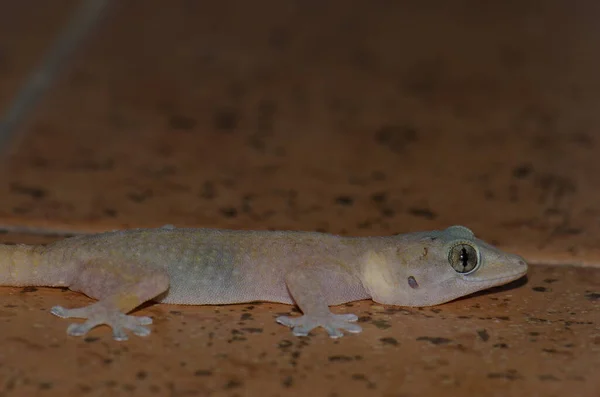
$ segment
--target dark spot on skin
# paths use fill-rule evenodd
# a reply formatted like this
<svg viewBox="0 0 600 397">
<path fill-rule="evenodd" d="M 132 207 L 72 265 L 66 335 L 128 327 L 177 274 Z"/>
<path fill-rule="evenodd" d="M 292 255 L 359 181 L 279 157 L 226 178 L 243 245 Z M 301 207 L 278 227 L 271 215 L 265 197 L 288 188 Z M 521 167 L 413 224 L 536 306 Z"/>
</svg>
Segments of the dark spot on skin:
<svg viewBox="0 0 600 397">
<path fill-rule="evenodd" d="M 225 132 L 230 132 L 236 129 L 238 125 L 240 117 L 235 109 L 231 108 L 223 108 L 215 111 L 214 117 L 214 125 L 217 130 Z"/>
<path fill-rule="evenodd" d="M 210 376 L 214 373 L 210 370 L 197 370 L 194 372 L 194 376 Z"/>
<path fill-rule="evenodd" d="M 37 292 L 39 290 L 35 287 L 31 286 L 27 286 L 27 287 L 22 288 L 20 292 L 23 293 Z"/>
<path fill-rule="evenodd" d="M 523 179 L 529 176 L 533 172 L 533 168 L 531 164 L 524 164 L 514 168 L 512 172 L 513 177 L 517 179 Z"/>
<path fill-rule="evenodd" d="M 385 125 L 375 132 L 375 140 L 380 144 L 397 153 L 402 152 L 408 145 L 417 140 L 417 133 L 416 129 L 410 126 L 389 125 Z"/>
<path fill-rule="evenodd" d="M 538 292 L 546 292 L 548 288 L 539 286 L 537 287 L 533 287 L 532 290 Z"/>
<path fill-rule="evenodd" d="M 412 207 L 414 208 L 409 208 L 408 213 L 414 216 L 421 217 L 426 219 L 431 220 L 435 219 L 438 215 L 426 208 L 420 208 Z"/>
<path fill-rule="evenodd" d="M 350 206 L 351 205 L 354 203 L 354 199 L 352 197 L 348 196 L 338 196 L 335 200 L 336 203 L 340 205 Z"/>
<path fill-rule="evenodd" d="M 354 359 L 353 357 L 341 355 L 337 355 L 335 356 L 329 356 L 328 359 L 331 362 L 346 362 L 353 361 Z"/>
<path fill-rule="evenodd" d="M 16 182 L 10 184 L 11 191 L 18 194 L 27 195 L 34 199 L 41 199 L 47 196 L 47 192 L 43 189 L 38 187 L 31 186 L 27 186 Z"/>
<path fill-rule="evenodd" d="M 398 341 L 395 338 L 391 337 L 383 337 L 385 338 L 380 338 L 380 341 L 384 344 L 393 346 L 397 346 L 398 345 Z"/>
<path fill-rule="evenodd" d="M 386 329 L 391 327 L 391 326 L 388 321 L 384 320 L 373 320 L 372 323 L 374 325 L 379 329 Z"/>
<path fill-rule="evenodd" d="M 236 208 L 230 207 L 228 208 L 221 208 L 220 211 L 225 217 L 232 218 L 237 216 L 238 212 Z"/>
<path fill-rule="evenodd" d="M 101 339 L 98 337 L 93 337 L 89 336 L 84 338 L 84 342 L 88 343 L 92 343 L 97 341 Z"/>
<path fill-rule="evenodd" d="M 600 300 L 600 293 L 592 292 L 590 292 L 585 294 L 585 298 L 591 301 L 596 301 Z"/>
<path fill-rule="evenodd" d="M 552 278 L 546 278 L 548 279 L 544 279 L 543 282 L 550 284 L 556 282 L 560 280 Z"/>
<path fill-rule="evenodd" d="M 446 344 L 452 342 L 452 340 L 450 339 L 445 338 L 441 337 L 432 337 L 422 336 L 424 337 L 419 337 L 415 340 L 420 341 L 428 341 L 433 344 L 436 345 L 441 345 Z"/>
<path fill-rule="evenodd" d="M 290 388 L 293 384 L 293 378 L 291 376 L 287 376 L 287 377 L 283 379 L 282 384 L 282 386 L 286 388 Z"/>
<path fill-rule="evenodd" d="M 497 343 L 492 346 L 496 348 L 507 349 L 508 347 L 509 346 L 505 343 Z"/>
<path fill-rule="evenodd" d="M 256 328 L 249 327 L 245 328 L 240 329 L 245 332 L 252 333 L 262 333 L 263 331 L 263 329 L 261 328 Z"/>
<path fill-rule="evenodd" d="M 479 337 L 482 341 L 486 342 L 488 341 L 490 337 L 487 331 L 488 330 L 483 329 L 481 330 L 477 330 L 477 333 Z"/>
<path fill-rule="evenodd" d="M 522 376 L 515 370 L 512 370 L 512 369 L 505 372 L 490 373 L 486 376 L 490 379 L 498 379 L 517 380 L 522 378 Z"/>
<path fill-rule="evenodd" d="M 176 130 L 190 130 L 194 128 L 197 124 L 196 120 L 190 117 L 183 115 L 171 115 L 168 121 L 169 127 Z"/>
<path fill-rule="evenodd" d="M 408 279 L 408 285 L 413 289 L 417 289 L 419 286 L 416 280 L 413 276 L 409 276 Z"/>
</svg>

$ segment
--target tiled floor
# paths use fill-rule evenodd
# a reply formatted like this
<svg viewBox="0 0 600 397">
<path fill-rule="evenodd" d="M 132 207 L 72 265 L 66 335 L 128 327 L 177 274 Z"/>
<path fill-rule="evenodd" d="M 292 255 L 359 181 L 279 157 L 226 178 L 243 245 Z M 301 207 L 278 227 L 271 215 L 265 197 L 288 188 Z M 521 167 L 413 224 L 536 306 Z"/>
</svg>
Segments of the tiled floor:
<svg viewBox="0 0 600 397">
<path fill-rule="evenodd" d="M 533 266 L 528 279 L 489 293 L 424 310 L 383 307 L 364 301 L 337 309 L 361 315 L 365 332 L 333 342 L 320 332 L 300 340 L 272 321 L 276 313 L 289 312 L 290 306 L 269 304 L 204 307 L 149 306 L 140 311 L 156 318 L 151 337 L 117 343 L 101 328 L 84 340 L 65 336 L 67 322 L 47 314 L 52 305 L 78 306 L 88 298 L 64 290 L 1 288 L 0 396 L 37 395 L 189 395 L 448 396 L 452 395 L 529 396 L 595 396 L 600 387 L 595 371 L 600 363 L 600 161 L 600 52 L 600 4 L 592 1 L 510 2 L 375 2 L 354 7 L 343 1 L 301 2 L 284 1 L 166 2 L 137 0 L 112 4 L 87 38 L 6 148 L 0 175 L 0 226 L 11 233 L 0 236 L 7 242 L 46 242 L 60 234 L 166 224 L 230 228 L 319 230 L 351 235 L 378 235 L 463 224 L 504 249 L 524 255 Z M 0 106 L 6 109 L 78 4 L 72 1 L 38 2 L 35 8 L 0 2 Z"/>
</svg>

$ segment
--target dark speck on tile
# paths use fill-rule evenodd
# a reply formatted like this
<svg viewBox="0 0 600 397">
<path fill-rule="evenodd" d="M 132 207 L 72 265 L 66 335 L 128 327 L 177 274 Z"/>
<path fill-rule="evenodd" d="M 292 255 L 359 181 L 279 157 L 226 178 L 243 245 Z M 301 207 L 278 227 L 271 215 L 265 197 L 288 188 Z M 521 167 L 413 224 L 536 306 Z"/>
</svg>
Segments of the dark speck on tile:
<svg viewBox="0 0 600 397">
<path fill-rule="evenodd" d="M 242 313 L 240 317 L 240 321 L 252 320 L 253 317 L 252 314 L 248 313 Z"/>
<path fill-rule="evenodd" d="M 214 125 L 217 130 L 225 132 L 230 132 L 236 129 L 238 125 L 240 117 L 235 109 L 231 108 L 221 108 L 216 111 L 214 115 Z"/>
<path fill-rule="evenodd" d="M 344 196 L 340 196 L 336 197 L 335 202 L 340 205 L 349 206 L 353 204 L 354 203 L 354 199 L 353 198 L 349 196 L 343 195 Z"/>
<path fill-rule="evenodd" d="M 486 342 L 488 341 L 490 337 L 488 331 L 484 329 L 480 329 L 482 330 L 477 330 L 477 333 L 479 337 L 482 341 Z"/>
<path fill-rule="evenodd" d="M 523 179 L 527 177 L 532 174 L 533 170 L 533 168 L 531 164 L 524 164 L 514 168 L 512 174 L 516 179 Z"/>
<path fill-rule="evenodd" d="M 197 124 L 196 120 L 188 116 L 182 115 L 173 115 L 169 117 L 168 123 L 170 128 L 177 130 L 190 130 L 194 128 Z"/>
<path fill-rule="evenodd" d="M 294 345 L 293 344 L 290 340 L 283 340 L 279 342 L 278 347 L 283 349 L 288 348 Z"/>
<path fill-rule="evenodd" d="M 417 132 L 414 127 L 405 125 L 404 126 L 396 125 L 385 125 L 375 132 L 375 140 L 380 144 L 387 147 L 392 151 L 397 153 L 401 152 L 411 143 L 417 141 Z"/>
<path fill-rule="evenodd" d="M 39 290 L 35 287 L 31 286 L 26 286 L 28 287 L 23 287 L 20 292 L 23 293 L 37 292 Z"/>
<path fill-rule="evenodd" d="M 555 376 L 551 374 L 541 374 L 543 375 L 539 375 L 538 378 L 541 381 L 559 381 L 559 379 Z"/>
<path fill-rule="evenodd" d="M 292 386 L 293 384 L 293 380 L 292 376 L 286 376 L 282 381 L 282 386 L 286 388 L 288 388 Z"/>
<path fill-rule="evenodd" d="M 554 278 L 547 278 L 542 281 L 549 284 L 559 281 L 558 279 Z"/>
<path fill-rule="evenodd" d="M 243 384 L 242 382 L 238 380 L 232 379 L 225 384 L 224 389 L 232 389 L 241 387 Z"/>
<path fill-rule="evenodd" d="M 385 338 L 380 338 L 380 341 L 384 344 L 393 346 L 397 346 L 398 345 L 398 341 L 395 338 L 391 337 L 383 337 Z"/>
<path fill-rule="evenodd" d="M 489 379 L 496 379 L 517 380 L 522 378 L 522 376 L 515 370 L 508 370 L 505 372 L 499 372 L 489 373 L 488 376 Z"/>
<path fill-rule="evenodd" d="M 194 373 L 195 376 L 210 376 L 214 373 L 210 370 L 196 370 Z"/>
<path fill-rule="evenodd" d="M 585 294 L 585 298 L 592 301 L 596 301 L 600 300 L 600 293 L 594 292 L 589 292 Z"/>
<path fill-rule="evenodd" d="M 385 192 L 379 192 L 371 195 L 371 200 L 376 203 L 379 204 L 386 202 L 387 198 L 387 193 Z"/>
<path fill-rule="evenodd" d="M 340 355 L 337 355 L 333 356 L 329 356 L 328 359 L 331 362 L 346 362 L 353 361 L 354 359 L 354 358 L 350 356 Z"/>
<path fill-rule="evenodd" d="M 247 327 L 245 328 L 241 328 L 242 331 L 249 333 L 262 333 L 263 331 L 263 329 L 261 328 L 251 327 Z"/>
<path fill-rule="evenodd" d="M 428 341 L 433 344 L 436 345 L 441 345 L 450 343 L 452 340 L 447 338 L 439 337 L 433 337 L 424 336 L 416 338 L 417 341 Z"/>
<path fill-rule="evenodd" d="M 20 194 L 29 196 L 34 199 L 41 199 L 47 196 L 47 191 L 40 187 L 31 186 L 27 186 L 17 182 L 12 182 L 10 186 L 11 191 Z"/>
<path fill-rule="evenodd" d="M 229 208 L 221 208 L 220 211 L 225 217 L 230 218 L 236 217 L 238 213 L 237 209 L 232 207 L 227 207 Z"/>
<path fill-rule="evenodd" d="M 414 208 L 409 208 L 408 212 L 412 215 L 414 216 L 421 217 L 426 219 L 431 220 L 435 219 L 437 216 L 437 214 L 430 210 L 431 209 L 412 207 Z"/>
<path fill-rule="evenodd" d="M 538 286 L 536 287 L 532 287 L 532 290 L 538 292 L 546 292 L 548 289 L 545 287 Z"/>
<path fill-rule="evenodd" d="M 378 328 L 381 329 L 387 329 L 391 327 L 390 323 L 388 321 L 381 319 L 379 320 L 373 320 L 372 323 L 373 324 Z"/>
</svg>

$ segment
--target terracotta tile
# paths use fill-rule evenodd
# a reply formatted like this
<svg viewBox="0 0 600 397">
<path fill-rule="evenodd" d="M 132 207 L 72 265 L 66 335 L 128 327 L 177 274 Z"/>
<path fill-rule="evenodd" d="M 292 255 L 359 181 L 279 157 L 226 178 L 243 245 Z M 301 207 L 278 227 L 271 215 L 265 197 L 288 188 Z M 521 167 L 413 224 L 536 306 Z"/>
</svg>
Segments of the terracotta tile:
<svg viewBox="0 0 600 397">
<path fill-rule="evenodd" d="M 42 288 L 0 288 L 2 332 L 0 340 L 0 386 L 16 395 L 108 395 L 249 395 L 275 396 L 280 395 L 417 396 L 489 395 L 494 396 L 528 395 L 549 396 L 568 395 L 595 396 L 600 385 L 596 372 L 600 363 L 598 325 L 599 314 L 600 271 L 585 268 L 532 266 L 528 281 L 522 280 L 501 288 L 436 307 L 419 309 L 382 306 L 367 300 L 333 308 L 338 313 L 353 312 L 361 317 L 364 333 L 331 340 L 322 330 L 304 338 L 293 337 L 289 330 L 275 323 L 274 316 L 292 311 L 292 306 L 266 303 L 214 306 L 149 305 L 135 314 L 153 316 L 152 334 L 145 338 L 132 336 L 126 343 L 113 341 L 108 328 L 95 329 L 85 338 L 67 337 L 65 330 L 70 321 L 54 317 L 47 312 L 55 304 L 75 307 L 87 304 L 91 300 L 75 292 Z"/>
<path fill-rule="evenodd" d="M 600 164 L 597 160 L 599 115 L 598 108 L 598 4 L 589 1 L 574 9 L 567 2 L 494 4 L 475 8 L 471 2 L 433 7 L 390 2 L 347 7 L 345 2 L 332 1 L 311 5 L 301 3 L 191 2 L 130 1 L 115 7 L 64 73 L 29 124 L 27 135 L 2 170 L 0 222 L 5 225 L 53 230 L 92 230 L 161 225 L 322 230 L 360 235 L 393 233 L 465 224 L 483 236 L 536 262 L 600 264 L 600 249 L 595 238 L 600 232 Z M 23 32 L 13 40 L 27 40 L 31 33 Z"/>
</svg>

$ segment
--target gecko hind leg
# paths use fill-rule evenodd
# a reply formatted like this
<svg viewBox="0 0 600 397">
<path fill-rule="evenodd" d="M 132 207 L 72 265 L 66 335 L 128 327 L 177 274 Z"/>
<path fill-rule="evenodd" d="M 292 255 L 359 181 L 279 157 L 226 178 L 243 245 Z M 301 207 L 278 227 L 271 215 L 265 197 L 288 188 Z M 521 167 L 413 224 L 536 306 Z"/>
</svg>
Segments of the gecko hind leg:
<svg viewBox="0 0 600 397">
<path fill-rule="evenodd" d="M 112 329 L 114 339 L 119 341 L 128 340 L 126 329 L 139 336 L 149 335 L 151 331 L 144 325 L 152 324 L 152 319 L 148 317 L 139 317 L 126 314 L 143 303 L 165 292 L 169 286 L 169 279 L 167 274 L 159 271 L 146 272 L 136 276 L 139 271 L 139 267 L 129 273 L 126 268 L 121 270 L 121 279 L 114 279 L 114 272 L 109 279 L 102 280 L 102 271 L 98 272 L 98 267 L 87 267 L 69 289 L 80 291 L 92 297 L 99 298 L 99 301 L 85 307 L 69 309 L 57 305 L 51 309 L 51 313 L 61 318 L 82 318 L 87 320 L 82 323 L 72 323 L 67 329 L 67 334 L 73 336 L 81 336 L 86 334 L 92 329 L 100 325 L 109 325 Z"/>
</svg>

